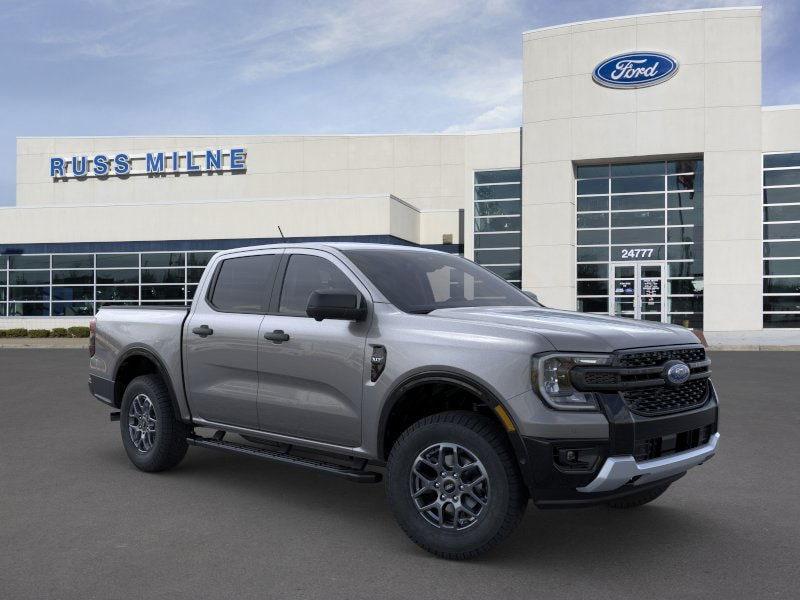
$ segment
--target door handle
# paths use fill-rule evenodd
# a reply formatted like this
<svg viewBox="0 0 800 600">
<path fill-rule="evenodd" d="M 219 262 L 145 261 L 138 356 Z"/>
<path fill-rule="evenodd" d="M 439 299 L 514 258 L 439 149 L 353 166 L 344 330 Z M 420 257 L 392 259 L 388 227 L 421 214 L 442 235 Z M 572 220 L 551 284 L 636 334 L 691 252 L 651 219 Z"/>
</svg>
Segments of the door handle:
<svg viewBox="0 0 800 600">
<path fill-rule="evenodd" d="M 199 327 L 192 328 L 192 333 L 199 335 L 202 339 L 210 335 L 213 335 L 213 329 L 204 324 Z"/>
<path fill-rule="evenodd" d="M 265 333 L 264 338 L 278 344 L 289 340 L 291 337 L 282 330 L 275 330 L 271 333 Z"/>
</svg>

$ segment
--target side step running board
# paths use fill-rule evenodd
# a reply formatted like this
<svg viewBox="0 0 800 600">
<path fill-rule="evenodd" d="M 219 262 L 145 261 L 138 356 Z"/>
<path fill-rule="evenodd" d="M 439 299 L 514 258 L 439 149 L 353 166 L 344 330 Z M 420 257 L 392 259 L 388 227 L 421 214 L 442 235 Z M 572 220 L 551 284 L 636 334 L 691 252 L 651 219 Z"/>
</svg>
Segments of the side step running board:
<svg viewBox="0 0 800 600">
<path fill-rule="evenodd" d="M 237 454 L 250 456 L 305 468 L 345 478 L 358 483 L 379 483 L 383 476 L 379 473 L 355 468 L 311 458 L 296 456 L 281 451 L 255 447 L 237 443 L 191 435 L 187 437 L 187 441 L 190 445 L 221 450 Z"/>
</svg>

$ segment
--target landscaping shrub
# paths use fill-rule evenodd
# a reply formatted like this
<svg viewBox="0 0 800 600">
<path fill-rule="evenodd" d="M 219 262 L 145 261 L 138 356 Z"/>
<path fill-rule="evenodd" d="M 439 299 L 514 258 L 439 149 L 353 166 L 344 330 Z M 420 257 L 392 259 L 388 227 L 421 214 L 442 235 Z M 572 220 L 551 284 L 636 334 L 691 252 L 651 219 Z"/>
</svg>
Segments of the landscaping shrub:
<svg viewBox="0 0 800 600">
<path fill-rule="evenodd" d="M 68 332 L 71 337 L 76 338 L 88 338 L 90 334 L 89 328 L 84 326 L 74 326 L 68 328 Z"/>
<path fill-rule="evenodd" d="M 28 331 L 28 337 L 33 338 L 45 338 L 50 337 L 50 330 L 46 329 L 32 329 Z"/>
<path fill-rule="evenodd" d="M 54 328 L 51 332 L 50 337 L 63 338 L 69 337 L 69 333 L 67 329 L 65 328 Z"/>
<path fill-rule="evenodd" d="M 13 338 L 28 337 L 28 330 L 24 328 L 13 328 L 5 330 L 5 337 L 9 338 Z"/>
</svg>

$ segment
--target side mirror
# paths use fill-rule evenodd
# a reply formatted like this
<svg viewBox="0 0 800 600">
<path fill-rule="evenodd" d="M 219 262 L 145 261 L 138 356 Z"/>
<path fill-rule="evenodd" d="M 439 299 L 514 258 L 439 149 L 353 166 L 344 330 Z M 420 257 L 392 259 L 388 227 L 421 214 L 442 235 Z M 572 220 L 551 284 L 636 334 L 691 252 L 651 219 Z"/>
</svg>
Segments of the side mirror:
<svg viewBox="0 0 800 600">
<path fill-rule="evenodd" d="M 344 290 L 316 290 L 310 295 L 307 307 L 306 314 L 318 321 L 325 319 L 331 319 L 355 321 L 362 321 L 366 316 L 366 307 L 362 305 L 360 293 Z"/>
<path fill-rule="evenodd" d="M 539 303 L 538 297 L 534 292 L 528 291 L 523 291 L 524 296 L 525 295 L 536 302 Z"/>
</svg>

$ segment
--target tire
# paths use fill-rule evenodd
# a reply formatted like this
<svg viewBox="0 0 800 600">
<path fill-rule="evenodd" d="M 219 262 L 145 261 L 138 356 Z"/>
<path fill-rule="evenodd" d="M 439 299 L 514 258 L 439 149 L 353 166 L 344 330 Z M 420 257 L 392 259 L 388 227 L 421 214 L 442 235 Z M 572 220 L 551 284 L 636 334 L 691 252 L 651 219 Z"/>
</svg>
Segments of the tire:
<svg viewBox="0 0 800 600">
<path fill-rule="evenodd" d="M 472 412 L 443 412 L 420 420 L 406 430 L 392 448 L 387 465 L 386 491 L 390 507 L 399 525 L 412 541 L 430 553 L 443 558 L 457 560 L 474 558 L 496 546 L 510 534 L 522 518 L 527 504 L 528 492 L 522 480 L 506 435 L 492 420 Z M 459 469 L 452 463 L 457 450 Z M 438 505 L 429 510 L 422 510 L 431 503 Z M 432 464 L 439 468 L 432 471 Z"/>
<path fill-rule="evenodd" d="M 650 503 L 659 497 L 669 488 L 670 484 L 665 484 L 660 486 L 654 487 L 644 491 L 607 502 L 607 505 L 612 508 L 621 509 L 635 508 Z"/>
<path fill-rule="evenodd" d="M 146 472 L 157 472 L 173 468 L 182 460 L 188 449 L 186 438 L 190 430 L 188 426 L 176 418 L 167 388 L 159 375 L 144 375 L 135 378 L 129 383 L 124 393 L 121 405 L 120 426 L 124 448 L 131 462 L 139 469 Z M 144 427 L 148 429 L 149 433 L 143 434 Z"/>
</svg>

